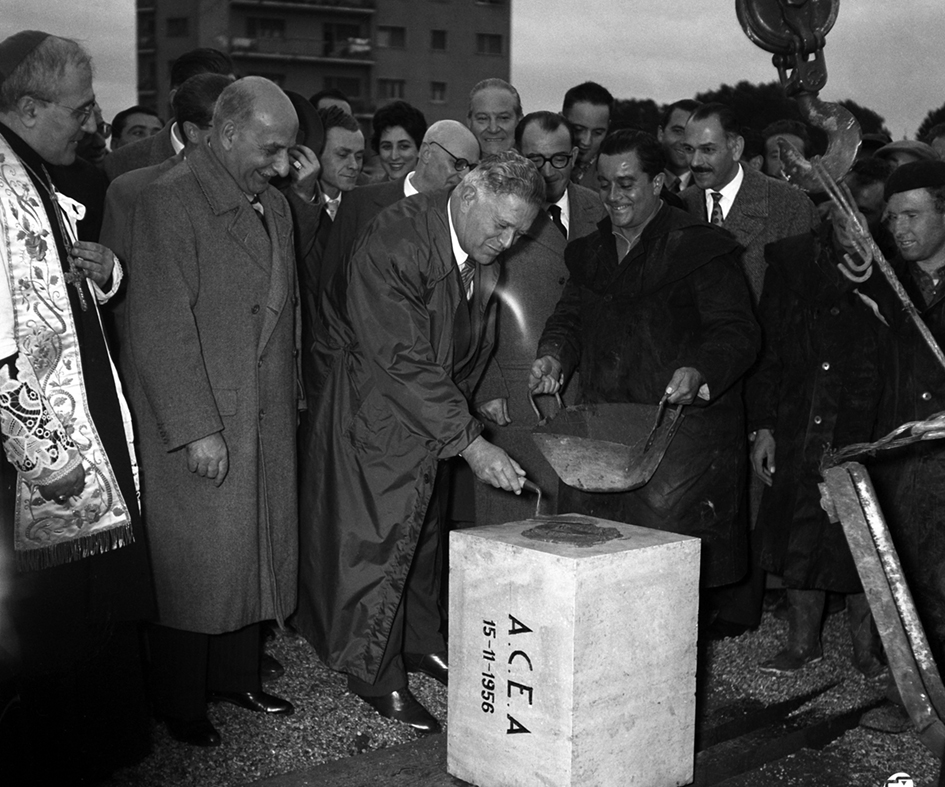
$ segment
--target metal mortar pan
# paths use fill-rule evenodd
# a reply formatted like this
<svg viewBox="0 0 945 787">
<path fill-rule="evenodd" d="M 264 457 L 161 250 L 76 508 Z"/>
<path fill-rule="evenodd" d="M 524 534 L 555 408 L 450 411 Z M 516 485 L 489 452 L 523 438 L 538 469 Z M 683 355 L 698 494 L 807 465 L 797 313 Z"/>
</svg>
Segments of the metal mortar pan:
<svg viewBox="0 0 945 787">
<path fill-rule="evenodd" d="M 660 408 L 656 405 L 622 404 L 587 404 L 562 408 L 553 418 L 541 421 L 532 431 L 532 439 L 563 483 L 586 492 L 617 492 L 633 490 L 646 484 L 658 467 L 683 418 L 682 405 L 667 409 L 662 418 L 657 418 Z"/>
</svg>

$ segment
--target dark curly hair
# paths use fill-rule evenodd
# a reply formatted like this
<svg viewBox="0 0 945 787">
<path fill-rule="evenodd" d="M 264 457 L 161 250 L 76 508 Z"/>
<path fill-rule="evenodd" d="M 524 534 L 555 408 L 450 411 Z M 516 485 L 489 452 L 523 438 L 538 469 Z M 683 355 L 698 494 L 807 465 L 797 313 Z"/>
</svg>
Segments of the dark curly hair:
<svg viewBox="0 0 945 787">
<path fill-rule="evenodd" d="M 372 119 L 373 132 L 371 140 L 371 148 L 378 154 L 382 133 L 389 128 L 402 127 L 412 139 L 419 150 L 428 126 L 424 115 L 420 110 L 404 101 L 394 101 L 377 110 Z"/>
</svg>

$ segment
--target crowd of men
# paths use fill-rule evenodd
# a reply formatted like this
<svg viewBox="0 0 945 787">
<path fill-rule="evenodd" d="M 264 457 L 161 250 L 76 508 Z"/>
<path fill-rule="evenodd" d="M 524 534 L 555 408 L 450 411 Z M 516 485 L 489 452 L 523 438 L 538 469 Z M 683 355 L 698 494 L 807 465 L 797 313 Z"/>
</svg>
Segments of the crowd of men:
<svg viewBox="0 0 945 787">
<path fill-rule="evenodd" d="M 525 113 L 517 89 L 497 77 L 472 88 L 467 118 L 427 123 L 418 109 L 398 101 L 376 112 L 370 145 L 381 168 L 365 172 L 365 135 L 344 96 L 328 90 L 307 99 L 258 76 L 239 77 L 226 54 L 202 48 L 181 56 L 171 69 L 171 121 L 135 105 L 104 124 L 93 91 L 90 55 L 75 41 L 25 30 L 0 43 L 0 426 L 4 445 L 1 559 L 8 589 L 0 618 L 0 685 L 19 699 L 15 752 L 50 771 L 65 763 L 95 778 L 146 754 L 149 712 L 164 721 L 173 738 L 201 747 L 221 744 L 206 703 L 225 701 L 259 714 L 291 714 L 294 706 L 262 685 L 284 669 L 263 649 L 269 625 L 293 625 L 358 696 L 382 715 L 431 733 L 441 724 L 410 692 L 408 673 L 421 671 L 446 684 L 449 672 L 441 587 L 446 532 L 452 527 L 522 520 L 532 509 L 520 496 L 525 478 L 536 481 L 562 511 L 576 511 L 702 538 L 700 638 L 733 636 L 759 624 L 767 571 L 786 587 L 787 643 L 761 669 L 789 675 L 822 658 L 820 628 L 830 598 L 845 593 L 857 668 L 871 676 L 884 670 L 882 651 L 846 543 L 818 506 L 818 464 L 826 447 L 864 441 L 945 408 L 945 380 L 884 279 L 865 264 L 849 218 L 790 184 L 782 174 L 779 141 L 810 153 L 805 125 L 785 119 L 753 145 L 729 107 L 683 99 L 666 107 L 657 129 L 612 128 L 613 96 L 591 81 L 566 91 L 561 107 Z M 944 133 L 929 140 L 866 144 L 843 185 L 935 336 L 945 339 L 945 163 L 937 158 Z M 594 495 L 563 486 L 528 438 L 533 405 L 552 415 L 560 402 L 680 404 L 685 418 L 655 475 L 638 491 Z M 937 562 L 945 553 L 940 496 L 942 448 L 932 444 L 876 462 L 877 486 L 937 657 L 945 655 L 945 590 Z"/>
</svg>

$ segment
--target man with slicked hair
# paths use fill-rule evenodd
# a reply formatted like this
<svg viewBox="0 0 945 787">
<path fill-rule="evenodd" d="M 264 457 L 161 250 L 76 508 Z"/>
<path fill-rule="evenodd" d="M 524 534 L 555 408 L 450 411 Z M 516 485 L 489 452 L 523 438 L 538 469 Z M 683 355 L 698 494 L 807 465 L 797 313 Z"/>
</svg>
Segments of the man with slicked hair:
<svg viewBox="0 0 945 787">
<path fill-rule="evenodd" d="M 467 124 L 479 141 L 482 157 L 510 150 L 514 144 L 514 130 L 523 113 L 521 99 L 517 90 L 508 82 L 499 78 L 491 78 L 480 81 L 470 91 Z"/>
<path fill-rule="evenodd" d="M 565 95 L 561 113 L 571 124 L 574 129 L 578 148 L 577 159 L 571 171 L 571 178 L 574 182 L 593 190 L 597 190 L 597 172 L 596 165 L 599 148 L 608 131 L 614 105 L 614 98 L 608 90 L 597 83 L 589 81 L 568 89 Z"/>
<path fill-rule="evenodd" d="M 685 131 L 688 120 L 693 111 L 699 107 L 700 103 L 692 99 L 681 99 L 666 106 L 661 115 L 657 132 L 657 138 L 663 148 L 667 164 L 664 173 L 665 179 L 664 186 L 672 193 L 679 193 L 691 184 L 690 156 L 685 146 Z"/>
<path fill-rule="evenodd" d="M 439 722 L 409 693 L 407 671 L 421 671 L 446 684 L 449 665 L 438 606 L 441 569 L 440 534 L 450 457 L 462 456 L 480 480 L 516 493 L 521 491 L 523 471 L 506 452 L 486 441 L 467 403 L 492 348 L 495 316 L 493 294 L 499 275 L 496 259 L 532 224 L 544 198 L 544 186 L 532 164 L 512 151 L 487 159 L 450 192 L 444 190 L 403 199 L 378 214 L 322 297 L 313 352 L 319 394 L 301 435 L 300 560 L 299 610 L 294 622 L 329 667 L 346 673 L 350 689 L 383 715 L 428 733 L 440 730 Z"/>
<path fill-rule="evenodd" d="M 261 690 L 259 622 L 272 619 L 281 623 L 295 608 L 297 553 L 295 434 L 297 416 L 296 333 L 296 282 L 291 218 L 285 197 L 268 183 L 275 175 L 288 176 L 298 127 L 297 113 L 289 99 L 272 81 L 249 76 L 226 87 L 216 102 L 209 141 L 140 193 L 135 210 L 131 253 L 136 274 L 129 278 L 127 336 L 121 353 L 140 440 L 142 473 L 149 478 L 143 494 L 158 602 L 158 620 L 149 633 L 156 708 L 174 738 L 196 746 L 220 745 L 220 736 L 206 716 L 206 700 L 227 702 L 261 714 L 291 714 L 290 702 Z"/>
</svg>

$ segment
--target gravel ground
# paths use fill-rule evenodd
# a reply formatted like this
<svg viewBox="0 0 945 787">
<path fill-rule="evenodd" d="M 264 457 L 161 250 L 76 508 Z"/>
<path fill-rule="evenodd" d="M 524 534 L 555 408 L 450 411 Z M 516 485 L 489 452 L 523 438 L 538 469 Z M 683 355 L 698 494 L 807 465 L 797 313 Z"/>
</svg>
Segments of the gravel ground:
<svg viewBox="0 0 945 787">
<path fill-rule="evenodd" d="M 382 719 L 372 709 L 346 691 L 345 678 L 322 667 L 308 644 L 302 638 L 283 633 L 268 647 L 285 666 L 287 675 L 266 685 L 270 691 L 291 700 L 297 706 L 294 716 L 267 718 L 227 705 L 210 706 L 210 718 L 224 737 L 224 745 L 213 750 L 190 747 L 172 740 L 161 725 L 154 723 L 152 755 L 136 767 L 118 772 L 108 786 L 172 787 L 180 786 L 219 787 L 247 784 L 262 778 L 312 768 L 322 763 L 413 740 L 416 734 L 404 725 Z M 852 651 L 844 612 L 829 617 L 824 628 L 824 660 L 791 678 L 778 678 L 762 674 L 757 665 L 774 654 L 782 646 L 787 625 L 767 613 L 758 630 L 709 646 L 701 668 L 707 685 L 710 706 L 717 707 L 737 698 L 751 698 L 767 704 L 798 696 L 835 683 L 833 687 L 797 710 L 794 715 L 832 715 L 882 698 L 886 676 L 867 681 L 850 664 Z M 818 772 L 841 763 L 849 781 L 841 785 L 829 780 L 829 787 L 884 787 L 887 778 L 900 771 L 910 774 L 918 787 L 937 784 L 939 765 L 913 732 L 892 736 L 856 727 L 821 751 L 807 751 L 793 756 L 807 766 L 809 775 L 796 783 L 786 776 L 786 762 L 772 763 L 744 785 L 819 785 Z M 445 724 L 447 689 L 425 676 L 411 676 L 411 688 L 425 706 Z"/>
</svg>

